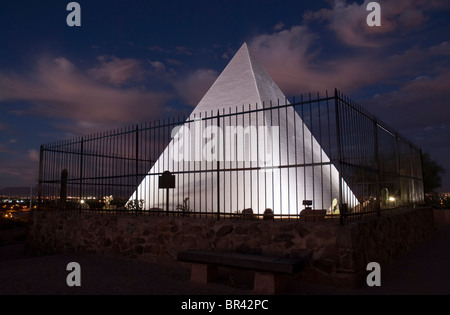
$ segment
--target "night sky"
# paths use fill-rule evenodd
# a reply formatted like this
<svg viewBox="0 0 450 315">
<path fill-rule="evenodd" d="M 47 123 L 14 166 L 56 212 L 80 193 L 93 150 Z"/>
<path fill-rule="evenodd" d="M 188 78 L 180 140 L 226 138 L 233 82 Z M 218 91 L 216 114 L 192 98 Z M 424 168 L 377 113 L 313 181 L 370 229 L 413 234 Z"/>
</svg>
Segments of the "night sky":
<svg viewBox="0 0 450 315">
<path fill-rule="evenodd" d="M 381 7 L 381 27 L 369 27 L 366 22 L 368 1 L 267 1 L 263 0 L 155 1 L 77 1 L 81 8 L 81 26 L 69 27 L 66 22 L 68 1 L 15 1 L 1 1 L 0 8 L 0 188 L 19 186 L 36 186 L 38 173 L 39 148 L 42 144 L 168 117 L 189 114 L 243 43 L 247 44 L 288 98 L 302 94 L 339 90 L 380 118 L 420 147 L 447 170 L 441 191 L 450 193 L 450 0 L 377 1 Z"/>
</svg>

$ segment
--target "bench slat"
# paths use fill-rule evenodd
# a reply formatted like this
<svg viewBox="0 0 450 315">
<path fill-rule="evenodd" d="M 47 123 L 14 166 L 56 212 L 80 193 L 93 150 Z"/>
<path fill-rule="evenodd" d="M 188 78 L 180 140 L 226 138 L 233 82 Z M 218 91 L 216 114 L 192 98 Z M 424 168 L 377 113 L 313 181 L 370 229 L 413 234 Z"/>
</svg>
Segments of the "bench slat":
<svg viewBox="0 0 450 315">
<path fill-rule="evenodd" d="M 178 260 L 180 261 L 207 264 L 214 264 L 231 267 L 246 269 L 250 269 L 258 271 L 274 272 L 292 274 L 301 271 L 305 265 L 305 259 L 299 258 L 285 258 L 255 255 L 231 252 L 219 252 L 195 250 L 189 250 L 178 253 Z"/>
</svg>

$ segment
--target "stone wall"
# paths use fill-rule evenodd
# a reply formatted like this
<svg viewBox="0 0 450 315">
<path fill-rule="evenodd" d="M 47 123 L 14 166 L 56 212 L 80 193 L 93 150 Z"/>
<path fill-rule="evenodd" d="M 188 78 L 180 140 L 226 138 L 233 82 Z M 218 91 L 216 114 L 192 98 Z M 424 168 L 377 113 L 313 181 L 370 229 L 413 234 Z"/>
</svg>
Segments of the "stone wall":
<svg viewBox="0 0 450 315">
<path fill-rule="evenodd" d="M 337 223 L 319 222 L 243 220 L 211 220 L 182 217 L 166 217 L 138 215 L 91 214 L 74 212 L 36 211 L 32 213 L 28 229 L 26 248 L 35 255 L 43 255 L 78 252 L 118 255 L 136 258 L 159 263 L 176 263 L 176 256 L 179 251 L 187 249 L 206 249 L 220 251 L 236 251 L 252 253 L 295 257 L 304 256 L 308 258 L 309 262 L 306 269 L 298 277 L 314 282 L 346 287 L 356 287 L 365 282 L 367 264 L 373 260 L 381 264 L 389 263 L 400 253 L 414 247 L 433 231 L 434 226 L 432 209 L 420 208 L 419 209 L 401 210 L 375 218 L 346 223 L 343 227 Z"/>
</svg>

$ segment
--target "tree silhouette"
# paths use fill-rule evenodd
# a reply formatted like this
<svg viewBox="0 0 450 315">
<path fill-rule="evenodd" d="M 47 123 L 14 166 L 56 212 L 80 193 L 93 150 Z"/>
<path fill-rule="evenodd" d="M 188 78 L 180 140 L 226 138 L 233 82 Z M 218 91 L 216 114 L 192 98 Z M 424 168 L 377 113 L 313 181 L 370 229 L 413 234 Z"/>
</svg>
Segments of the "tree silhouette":
<svg viewBox="0 0 450 315">
<path fill-rule="evenodd" d="M 430 153 L 426 152 L 422 154 L 423 172 L 423 177 L 424 193 L 435 193 L 435 190 L 441 187 L 442 181 L 442 176 L 447 172 L 444 168 L 431 158 Z"/>
</svg>

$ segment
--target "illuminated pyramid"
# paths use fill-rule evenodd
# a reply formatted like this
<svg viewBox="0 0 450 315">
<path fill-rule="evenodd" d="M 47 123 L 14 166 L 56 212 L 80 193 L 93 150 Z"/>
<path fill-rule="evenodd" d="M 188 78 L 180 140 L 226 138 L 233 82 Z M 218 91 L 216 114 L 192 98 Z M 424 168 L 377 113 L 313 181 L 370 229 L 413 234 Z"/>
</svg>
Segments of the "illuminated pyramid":
<svg viewBox="0 0 450 315">
<path fill-rule="evenodd" d="M 184 209 L 188 206 L 194 212 L 215 212 L 232 213 L 250 208 L 256 213 L 262 214 L 269 207 L 275 214 L 296 215 L 304 208 L 302 204 L 304 200 L 312 200 L 314 209 L 330 209 L 334 199 L 338 199 L 340 180 L 339 173 L 321 147 L 292 106 L 277 108 L 278 104 L 289 105 L 284 95 L 265 70 L 248 50 L 247 45 L 243 44 L 239 50 L 182 126 L 173 131 L 173 138 L 129 200 L 139 199 L 143 200 L 145 209 L 159 208 L 166 209 L 166 191 L 158 188 L 158 176 L 165 171 L 171 171 L 176 177 L 176 188 L 170 190 L 169 201 L 169 210 Z M 349 199 L 356 199 L 343 180 L 342 187 Z"/>
</svg>

